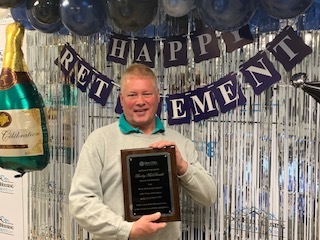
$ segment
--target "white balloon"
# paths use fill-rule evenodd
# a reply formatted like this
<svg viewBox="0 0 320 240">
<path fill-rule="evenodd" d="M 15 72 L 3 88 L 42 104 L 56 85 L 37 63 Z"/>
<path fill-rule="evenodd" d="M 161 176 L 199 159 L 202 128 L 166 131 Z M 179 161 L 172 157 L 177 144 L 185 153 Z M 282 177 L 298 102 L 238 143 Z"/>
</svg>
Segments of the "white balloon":
<svg viewBox="0 0 320 240">
<path fill-rule="evenodd" d="M 170 16 L 175 17 L 181 17 L 189 13 L 195 6 L 195 0 L 161 0 L 161 4 L 164 11 L 164 12 Z"/>
<path fill-rule="evenodd" d="M 10 12 L 10 8 L 4 9 L 5 8 L 0 8 L 0 19 L 2 19 L 6 17 L 9 13 Z"/>
</svg>

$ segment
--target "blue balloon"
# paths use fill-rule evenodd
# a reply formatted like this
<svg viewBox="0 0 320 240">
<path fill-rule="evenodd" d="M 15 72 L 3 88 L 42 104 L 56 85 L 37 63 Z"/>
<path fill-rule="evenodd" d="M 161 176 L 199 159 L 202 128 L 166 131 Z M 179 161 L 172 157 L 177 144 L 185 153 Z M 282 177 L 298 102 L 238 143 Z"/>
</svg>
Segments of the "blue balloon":
<svg viewBox="0 0 320 240">
<path fill-rule="evenodd" d="M 195 6 L 194 0 L 161 0 L 161 5 L 165 13 L 173 17 L 181 17 L 189 13 Z"/>
<path fill-rule="evenodd" d="M 105 6 L 107 10 L 108 17 L 115 26 L 122 30 L 129 32 L 134 32 L 142 29 L 149 25 L 152 22 L 156 15 L 158 10 L 158 0 L 106 0 Z"/>
<path fill-rule="evenodd" d="M 26 0 L 26 15 L 31 25 L 36 29 L 42 32 L 47 33 L 54 33 L 58 32 L 62 27 L 63 29 L 63 25 L 61 21 L 60 17 L 57 16 L 53 21 L 52 17 L 50 22 L 49 20 L 48 23 L 44 22 L 43 19 L 40 19 L 36 17 L 39 15 L 35 14 L 37 12 L 35 8 L 37 7 L 36 1 L 34 0 Z"/>
<path fill-rule="evenodd" d="M 300 17 L 299 17 L 296 25 L 298 30 L 319 30 L 320 28 L 320 3 L 314 2 L 308 10 Z"/>
<path fill-rule="evenodd" d="M 267 14 L 263 8 L 259 6 L 257 10 L 251 19 L 249 23 L 250 28 L 251 32 L 259 34 L 261 33 L 277 31 L 279 30 L 279 20 L 274 18 Z"/>
<path fill-rule="evenodd" d="M 279 19 L 287 19 L 296 17 L 303 13 L 312 5 L 313 1 L 314 0 L 260 0 L 261 5 L 268 14 L 273 17 Z"/>
<path fill-rule="evenodd" d="M 61 0 L 60 5 L 60 10 L 61 20 L 68 30 L 75 33 L 79 35 L 88 36 L 96 33 L 103 29 L 106 19 L 106 12 L 104 2 L 103 0 Z"/>
<path fill-rule="evenodd" d="M 136 37 L 144 37 L 153 38 L 157 36 L 160 37 L 164 37 L 169 36 L 169 28 L 167 23 L 165 21 L 164 23 L 160 23 L 156 25 L 154 24 L 150 24 L 146 27 L 140 30 L 133 32 L 132 35 Z"/>
<path fill-rule="evenodd" d="M 23 24 L 24 28 L 28 30 L 35 30 L 30 23 L 26 15 L 26 4 L 24 0 L 21 4 L 13 8 L 11 8 L 10 12 L 12 17 L 15 22 L 19 22 Z"/>
<path fill-rule="evenodd" d="M 51 24 L 60 21 L 59 4 L 59 0 L 26 0 L 26 8 L 31 11 L 32 14 L 34 18 L 38 20 L 39 22 L 47 24 Z"/>
<path fill-rule="evenodd" d="M 221 31 L 231 31 L 236 30 L 242 27 L 248 23 L 251 19 L 255 12 L 257 8 L 257 0 L 197 0 L 196 4 L 199 14 L 203 22 L 208 26 L 216 30 Z"/>
</svg>

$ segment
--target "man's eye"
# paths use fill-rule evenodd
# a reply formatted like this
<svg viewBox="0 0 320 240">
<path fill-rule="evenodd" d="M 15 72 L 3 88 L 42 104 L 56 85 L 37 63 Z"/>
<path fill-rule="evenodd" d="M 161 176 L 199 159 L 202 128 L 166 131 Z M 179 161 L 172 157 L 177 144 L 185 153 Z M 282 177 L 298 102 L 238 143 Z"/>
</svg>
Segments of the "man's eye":
<svg viewBox="0 0 320 240">
<path fill-rule="evenodd" d="M 146 92 L 148 93 L 143 93 L 144 96 L 151 96 L 153 94 L 151 93 Z"/>
</svg>

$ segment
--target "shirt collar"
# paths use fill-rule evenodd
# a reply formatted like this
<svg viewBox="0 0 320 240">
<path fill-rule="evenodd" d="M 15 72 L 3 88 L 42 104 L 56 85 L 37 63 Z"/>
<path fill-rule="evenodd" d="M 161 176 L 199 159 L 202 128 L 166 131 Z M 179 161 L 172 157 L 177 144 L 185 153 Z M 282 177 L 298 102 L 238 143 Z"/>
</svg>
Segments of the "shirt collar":
<svg viewBox="0 0 320 240">
<path fill-rule="evenodd" d="M 135 128 L 130 125 L 125 118 L 124 114 L 122 113 L 119 118 L 119 127 L 122 133 L 126 134 L 133 133 L 143 133 L 139 128 Z M 152 133 L 152 134 L 156 134 L 156 133 L 160 132 L 160 133 L 165 131 L 164 125 L 163 124 L 158 116 L 156 116 L 156 124 L 155 128 Z"/>
</svg>

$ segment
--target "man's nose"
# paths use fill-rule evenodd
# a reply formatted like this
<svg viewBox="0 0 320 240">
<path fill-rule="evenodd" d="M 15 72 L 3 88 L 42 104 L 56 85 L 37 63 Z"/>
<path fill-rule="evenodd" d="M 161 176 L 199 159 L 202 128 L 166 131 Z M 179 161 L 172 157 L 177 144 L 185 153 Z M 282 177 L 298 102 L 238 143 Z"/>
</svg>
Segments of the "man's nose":
<svg viewBox="0 0 320 240">
<path fill-rule="evenodd" d="M 137 97 L 137 103 L 141 104 L 145 103 L 145 98 L 143 94 L 138 94 Z"/>
</svg>

